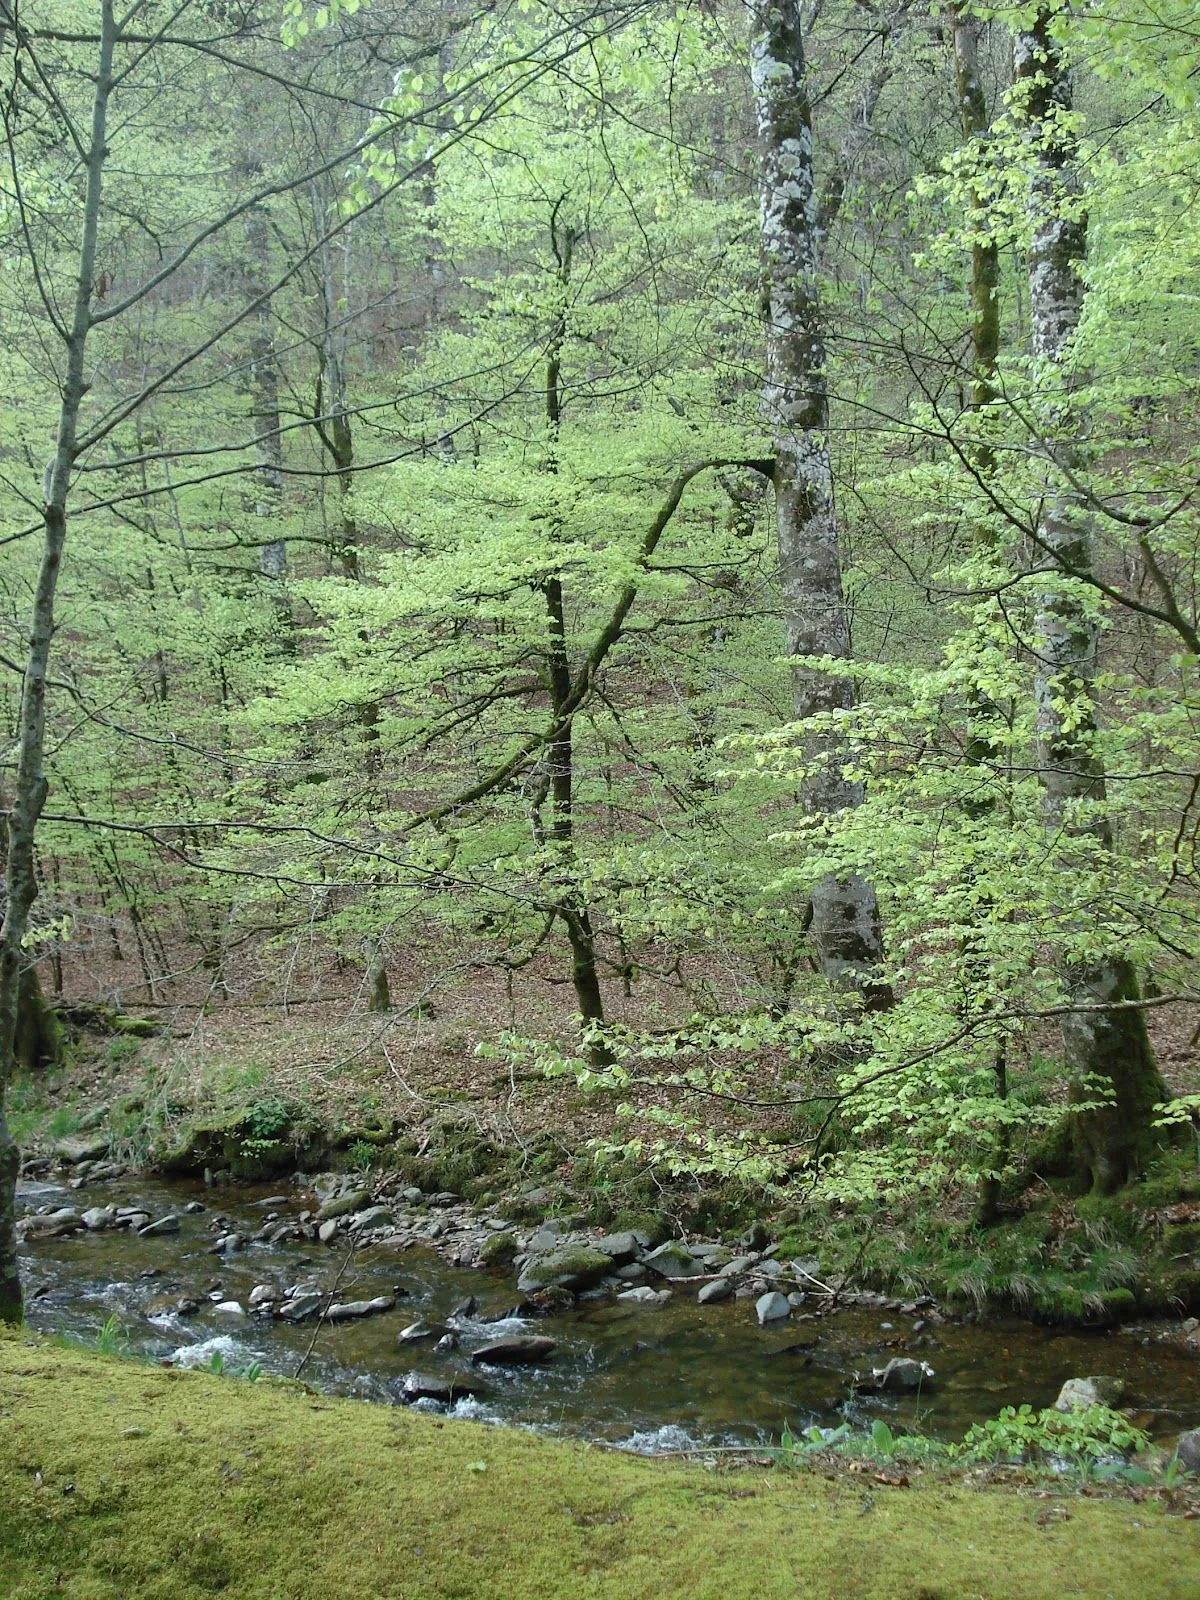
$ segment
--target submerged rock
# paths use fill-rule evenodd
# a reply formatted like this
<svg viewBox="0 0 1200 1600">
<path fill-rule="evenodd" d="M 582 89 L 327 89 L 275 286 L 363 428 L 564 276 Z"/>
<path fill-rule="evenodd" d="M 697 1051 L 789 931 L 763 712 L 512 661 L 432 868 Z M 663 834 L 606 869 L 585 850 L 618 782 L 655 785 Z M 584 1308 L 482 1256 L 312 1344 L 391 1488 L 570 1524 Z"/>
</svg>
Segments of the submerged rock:
<svg viewBox="0 0 1200 1600">
<path fill-rule="evenodd" d="M 786 1297 L 777 1291 L 770 1291 L 761 1295 L 756 1302 L 756 1316 L 760 1325 L 785 1319 L 791 1315 L 792 1308 Z"/>
<path fill-rule="evenodd" d="M 881 1391 L 914 1393 L 928 1384 L 935 1374 L 934 1370 L 928 1363 L 907 1357 L 892 1358 L 882 1369 L 875 1369 L 872 1376 L 874 1387 Z"/>
<path fill-rule="evenodd" d="M 401 1346 L 412 1343 L 420 1342 L 427 1339 L 441 1337 L 446 1331 L 443 1327 L 432 1325 L 422 1319 L 407 1326 L 398 1333 L 396 1343 Z"/>
<path fill-rule="evenodd" d="M 522 1269 L 518 1281 L 518 1287 L 522 1292 L 529 1293 L 555 1287 L 575 1290 L 588 1288 L 598 1283 L 611 1269 L 612 1259 L 601 1251 L 582 1246 L 565 1246 L 529 1257 Z"/>
<path fill-rule="evenodd" d="M 550 1360 L 557 1350 L 557 1341 L 543 1336 L 519 1336 L 510 1339 L 498 1340 L 483 1346 L 472 1353 L 471 1359 L 473 1364 L 508 1365 L 525 1365 L 538 1364 Z"/>
<path fill-rule="evenodd" d="M 72 1208 L 64 1207 L 45 1214 L 35 1214 L 22 1219 L 19 1227 L 24 1235 L 54 1235 L 77 1231 L 85 1226 L 79 1213 Z"/>
<path fill-rule="evenodd" d="M 664 1306 L 671 1298 L 671 1290 L 656 1290 L 647 1284 L 622 1291 L 616 1297 L 618 1301 L 629 1304 L 659 1307 Z"/>
<path fill-rule="evenodd" d="M 1091 1377 L 1069 1379 L 1064 1383 L 1054 1404 L 1054 1409 L 1061 1412 L 1068 1413 L 1075 1409 L 1096 1406 L 1117 1406 L 1125 1394 L 1125 1382 L 1117 1377 L 1096 1375 Z"/>
<path fill-rule="evenodd" d="M 180 1218 L 174 1213 L 167 1214 L 138 1228 L 139 1236 L 145 1238 L 164 1236 L 180 1232 L 181 1227 Z"/>
</svg>

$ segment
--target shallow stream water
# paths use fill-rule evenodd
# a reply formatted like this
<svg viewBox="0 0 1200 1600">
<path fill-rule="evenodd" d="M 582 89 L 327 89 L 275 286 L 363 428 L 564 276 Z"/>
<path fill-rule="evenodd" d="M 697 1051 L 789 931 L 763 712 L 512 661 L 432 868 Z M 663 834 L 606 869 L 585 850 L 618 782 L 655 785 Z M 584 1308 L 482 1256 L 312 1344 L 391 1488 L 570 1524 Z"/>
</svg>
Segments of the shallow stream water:
<svg viewBox="0 0 1200 1600">
<path fill-rule="evenodd" d="M 450 1379 L 469 1374 L 485 1392 L 454 1407 L 457 1414 L 609 1440 L 634 1449 L 667 1450 L 698 1443 L 755 1444 L 815 1423 L 869 1425 L 875 1416 L 949 1440 L 1009 1404 L 1050 1405 L 1065 1378 L 1101 1373 L 1120 1375 L 1144 1428 L 1163 1438 L 1200 1424 L 1200 1362 L 1183 1351 L 1125 1333 L 1066 1333 L 1014 1321 L 948 1321 L 914 1333 L 917 1314 L 856 1309 L 758 1327 L 752 1300 L 700 1307 L 691 1288 L 680 1288 L 662 1309 L 595 1299 L 537 1322 L 491 1321 L 518 1300 L 511 1274 L 456 1267 L 429 1250 L 367 1247 L 354 1256 L 336 1291 L 341 1302 L 398 1293 L 393 1312 L 330 1326 L 297 1324 L 215 1309 L 222 1299 L 246 1306 L 253 1286 L 310 1283 L 331 1290 L 346 1251 L 289 1240 L 276 1245 L 252 1244 L 229 1258 L 212 1254 L 216 1213 L 245 1234 L 256 1233 L 269 1213 L 295 1218 L 312 1201 L 300 1193 L 209 1192 L 138 1176 L 72 1193 L 52 1183 L 23 1184 L 20 1196 L 27 1208 L 142 1204 L 152 1216 L 181 1213 L 181 1232 L 156 1238 L 109 1231 L 28 1241 L 22 1250 L 28 1321 L 37 1330 L 91 1341 L 114 1315 L 123 1347 L 149 1358 L 207 1367 L 216 1351 L 229 1372 L 257 1362 L 265 1372 L 291 1374 L 313 1344 L 303 1376 L 324 1389 L 386 1402 L 399 1400 L 405 1377 L 413 1370 Z M 851 1397 L 852 1376 L 909 1352 L 930 1363 L 936 1375 L 921 1396 Z M 470 1351 L 490 1339 L 513 1332 L 537 1332 L 558 1340 L 557 1356 L 543 1368 L 472 1369 Z M 431 1342 L 398 1348 L 396 1333 L 417 1320 L 454 1323 L 461 1348 L 438 1353 Z M 185 1317 L 161 1305 L 185 1295 L 200 1300 L 200 1311 Z M 475 1317 L 454 1314 L 471 1295 L 480 1302 Z M 207 1207 L 201 1215 L 182 1214 L 197 1199 Z"/>
</svg>

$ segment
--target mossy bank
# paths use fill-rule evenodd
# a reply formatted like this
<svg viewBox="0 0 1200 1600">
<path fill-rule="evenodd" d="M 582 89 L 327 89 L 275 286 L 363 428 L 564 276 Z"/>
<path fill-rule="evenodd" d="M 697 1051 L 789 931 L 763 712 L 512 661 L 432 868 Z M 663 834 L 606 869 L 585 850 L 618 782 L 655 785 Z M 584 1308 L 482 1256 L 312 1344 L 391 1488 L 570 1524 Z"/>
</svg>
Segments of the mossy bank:
<svg viewBox="0 0 1200 1600">
<path fill-rule="evenodd" d="M 895 1488 L 858 1475 L 829 1479 L 810 1471 L 717 1470 L 647 1461 L 507 1430 L 318 1397 L 297 1389 L 144 1367 L 14 1335 L 0 1336 L 0 1590 L 7 1600 L 188 1600 L 221 1593 L 242 1600 L 322 1600 L 343 1594 L 392 1600 L 566 1600 L 577 1597 L 790 1600 L 825 1597 L 895 1600 L 1034 1600 L 1133 1594 L 1156 1600 L 1190 1600 L 1200 1588 L 1200 1525 L 1148 1504 L 1028 1494 L 933 1480 Z"/>
</svg>

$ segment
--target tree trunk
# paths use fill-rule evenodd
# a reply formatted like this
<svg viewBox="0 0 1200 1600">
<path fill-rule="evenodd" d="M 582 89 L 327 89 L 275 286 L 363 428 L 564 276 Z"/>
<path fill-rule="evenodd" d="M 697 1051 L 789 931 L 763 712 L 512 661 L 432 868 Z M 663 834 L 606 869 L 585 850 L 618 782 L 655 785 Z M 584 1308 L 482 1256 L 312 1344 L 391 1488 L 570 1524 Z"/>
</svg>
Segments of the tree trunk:
<svg viewBox="0 0 1200 1600">
<path fill-rule="evenodd" d="M 548 639 L 546 663 L 552 713 L 557 733 L 548 746 L 547 759 L 552 818 L 549 839 L 555 848 L 565 885 L 555 910 L 566 931 L 571 953 L 572 979 L 583 1027 L 604 1022 L 603 1000 L 589 910 L 574 881 L 573 814 L 573 717 L 569 711 L 573 685 L 567 651 L 562 575 L 553 572 L 544 582 Z M 562 419 L 562 354 L 567 332 L 567 299 L 576 234 L 569 224 L 559 226 L 557 204 L 551 216 L 551 237 L 561 298 L 548 343 L 545 376 L 545 413 L 550 444 L 547 471 L 556 472 L 555 444 Z M 589 1060 L 598 1066 L 610 1064 L 612 1056 L 602 1044 L 588 1046 Z"/>
<path fill-rule="evenodd" d="M 283 510 L 283 465 L 279 407 L 279 373 L 275 347 L 271 298 L 264 293 L 270 282 L 270 250 L 267 212 L 259 202 L 248 209 L 245 216 L 247 299 L 259 302 L 251 316 L 249 378 L 252 423 L 255 438 L 256 482 L 255 516 L 266 526 L 268 536 L 259 549 L 259 570 L 268 581 L 280 641 L 290 641 L 291 611 L 284 587 L 287 574 L 287 546 L 278 529 Z M 261 175 L 261 164 L 251 157 L 245 166 L 252 180 Z"/>
<path fill-rule="evenodd" d="M 1071 377 L 1064 368 L 1083 308 L 1087 223 L 1074 166 L 1075 146 L 1069 123 L 1071 85 L 1047 8 L 1015 36 L 1014 71 L 1018 103 L 1034 160 L 1032 237 L 1028 263 L 1034 356 L 1048 373 L 1038 389 L 1068 389 Z M 1037 601 L 1035 687 L 1040 766 L 1051 825 L 1084 841 L 1110 848 L 1110 824 L 1100 807 L 1105 799 L 1105 772 L 1094 743 L 1098 723 L 1094 684 L 1099 633 L 1075 586 L 1047 585 Z M 1158 1143 L 1151 1108 L 1167 1096 L 1151 1050 L 1143 1011 L 1133 1005 L 1119 1010 L 1083 1009 L 1065 1019 L 1061 1032 L 1074 1102 L 1098 1108 L 1075 1113 L 1073 1138 L 1075 1174 L 1084 1186 L 1110 1192 L 1138 1174 Z M 1072 571 L 1091 571 L 1092 555 L 1090 518 L 1086 505 L 1049 470 L 1038 525 L 1039 550 Z M 1115 955 L 1093 963 L 1071 965 L 1063 972 L 1070 999 L 1082 1009 L 1141 999 L 1136 973 L 1128 959 Z M 1050 439 L 1063 427 L 1064 407 L 1052 401 L 1043 408 L 1042 426 Z M 1069 443 L 1057 451 L 1063 465 L 1078 466 Z"/>
<path fill-rule="evenodd" d="M 970 293 L 972 312 L 971 339 L 971 410 L 977 415 L 997 398 L 996 381 L 1000 334 L 999 290 L 1000 265 L 997 241 L 989 234 L 987 209 L 977 186 L 971 194 L 969 219 L 972 235 Z M 977 60 L 981 24 L 961 3 L 952 12 L 952 40 L 955 83 L 964 146 L 975 161 L 991 124 Z M 967 764 L 981 771 L 994 770 L 1004 754 L 999 735 L 1000 709 L 976 682 L 970 689 Z M 983 1226 L 991 1225 L 999 1216 L 1002 1173 L 1010 1158 L 1009 1126 L 1002 1121 L 990 1140 L 991 1169 L 981 1177 L 975 1218 Z M 977 937 L 967 936 L 961 953 L 967 975 L 986 991 L 989 976 Z M 991 1065 L 997 1101 L 1008 1099 L 1007 1045 L 1002 1041 L 996 1046 Z M 986 789 L 971 796 L 963 806 L 969 822 L 978 823 L 994 814 L 995 800 Z M 983 480 L 995 472 L 995 452 L 985 441 L 973 453 L 975 469 Z M 975 547 L 984 552 L 992 548 L 991 530 L 981 525 L 974 532 Z M 980 921 L 995 913 L 989 902 L 979 907 Z"/>
<path fill-rule="evenodd" d="M 102 0 L 100 41 L 94 83 L 90 136 L 84 159 L 85 195 L 71 321 L 63 330 L 66 358 L 54 452 L 43 481 L 43 545 L 28 633 L 16 743 L 16 772 L 7 823 L 6 902 L 0 933 L 0 1321 L 20 1322 L 23 1310 L 15 1237 L 15 1185 L 19 1170 L 19 1155 L 5 1116 L 4 1099 L 14 1069 L 25 937 L 37 891 L 35 868 L 36 827 L 48 794 L 44 766 L 47 676 L 54 628 L 55 599 L 67 528 L 66 511 L 82 401 L 87 389 L 85 358 L 89 333 L 109 104 L 113 83 L 113 52 L 116 33 L 112 0 Z"/>
<path fill-rule="evenodd" d="M 774 437 L 774 476 L 780 564 L 788 650 L 791 656 L 849 658 L 850 646 L 828 444 L 826 357 L 818 288 L 818 208 L 814 177 L 812 131 L 799 0 L 750 0 L 751 66 L 760 147 L 762 300 L 766 331 L 764 411 Z M 891 993 L 876 975 L 883 948 L 874 886 L 857 875 L 843 880 L 827 875 L 812 891 L 812 928 L 820 970 L 836 988 L 857 990 L 872 1008 L 890 1004 Z M 808 816 L 830 817 L 863 801 L 863 785 L 844 773 L 849 754 L 838 735 L 825 732 L 805 738 L 805 761 L 816 765 L 802 785 L 802 804 Z M 794 677 L 794 710 L 799 723 L 819 714 L 849 710 L 855 705 L 853 680 L 797 666 Z"/>
</svg>

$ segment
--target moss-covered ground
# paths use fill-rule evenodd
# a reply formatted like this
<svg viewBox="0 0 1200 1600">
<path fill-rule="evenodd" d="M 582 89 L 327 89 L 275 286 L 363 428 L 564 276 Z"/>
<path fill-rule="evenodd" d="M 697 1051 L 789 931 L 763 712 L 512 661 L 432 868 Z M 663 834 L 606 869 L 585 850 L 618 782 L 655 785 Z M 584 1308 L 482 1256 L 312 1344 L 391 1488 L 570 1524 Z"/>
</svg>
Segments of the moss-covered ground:
<svg viewBox="0 0 1200 1600">
<path fill-rule="evenodd" d="M 0 1338 L 0 1594 L 7 1600 L 186 1600 L 217 1594 L 252 1600 L 571 1600 L 575 1597 L 795 1600 L 824 1597 L 900 1600 L 1029 1600 L 1137 1595 L 1144 1600 L 1191 1600 L 1200 1590 L 1200 1526 L 1150 1503 L 1039 1495 L 932 1479 L 892 1488 L 868 1476 L 825 1477 L 818 1471 L 716 1470 L 626 1458 L 601 1449 L 228 1378 L 150 1368 L 9 1334 Z"/>
</svg>

